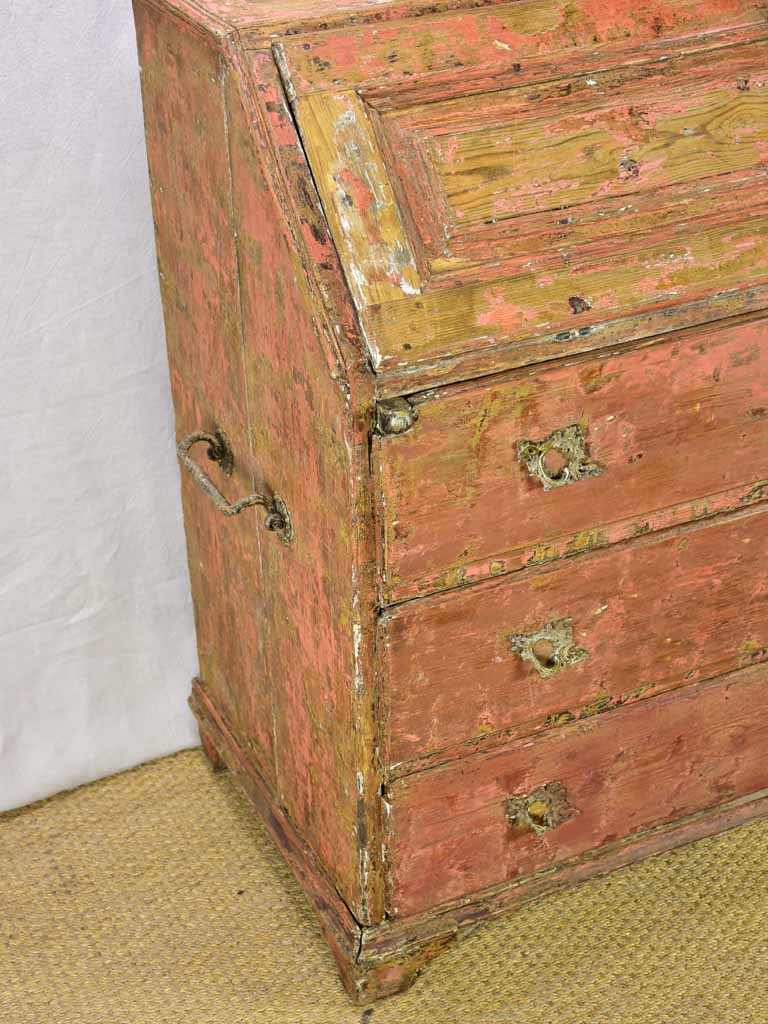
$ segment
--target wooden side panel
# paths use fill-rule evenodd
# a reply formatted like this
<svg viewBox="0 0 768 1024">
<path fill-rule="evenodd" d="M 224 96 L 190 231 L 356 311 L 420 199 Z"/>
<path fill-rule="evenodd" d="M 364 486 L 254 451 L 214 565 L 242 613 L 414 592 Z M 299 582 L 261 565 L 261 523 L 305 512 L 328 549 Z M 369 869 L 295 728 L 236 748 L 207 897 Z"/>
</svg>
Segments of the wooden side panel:
<svg viewBox="0 0 768 1024">
<path fill-rule="evenodd" d="M 760 318 L 689 331 L 666 342 L 530 372 L 416 396 L 419 418 L 406 435 L 378 438 L 385 548 L 383 603 L 499 574 L 744 504 L 768 493 L 768 436 L 768 320 Z M 541 441 L 575 424 L 584 438 L 586 456 L 599 472 L 548 490 L 519 457 L 518 445 L 525 440 Z"/>
<path fill-rule="evenodd" d="M 314 851 L 359 921 L 376 914 L 369 896 L 375 829 L 369 821 L 373 808 L 368 789 L 373 768 L 373 681 L 369 649 L 373 642 L 372 543 L 372 503 L 368 464 L 368 433 L 372 415 L 372 383 L 336 336 L 342 322 L 327 315 L 318 295 L 296 217 L 279 188 L 276 169 L 267 170 L 272 140 L 259 101 L 271 84 L 267 78 L 251 81 L 249 69 L 234 56 L 235 65 L 225 87 L 245 341 L 245 360 L 256 457 L 263 476 L 289 506 L 296 535 L 288 548 L 272 536 L 263 541 L 267 664 L 275 698 L 276 771 L 278 796 L 301 835 Z M 299 202 L 310 206 L 307 184 Z"/>
<path fill-rule="evenodd" d="M 527 743 L 402 779 L 390 788 L 391 915 L 404 917 L 418 914 L 493 886 L 535 874 L 621 839 L 767 788 L 768 782 L 768 719 L 764 713 L 768 681 L 768 668 L 760 666 L 625 709 L 615 715 L 582 722 L 552 733 L 535 743 Z M 508 799 L 523 801 L 545 785 L 558 795 L 557 824 L 536 831 L 518 818 L 511 820 Z"/>
<path fill-rule="evenodd" d="M 240 750 L 273 791 L 275 800 L 312 852 L 358 922 L 368 922 L 379 912 L 373 892 L 380 846 L 372 794 L 380 784 L 374 752 L 372 506 L 368 461 L 368 433 L 372 417 L 372 379 L 351 339 L 352 311 L 329 243 L 318 230 L 309 176 L 301 194 L 290 202 L 283 196 L 276 155 L 293 126 L 269 121 L 263 99 L 272 83 L 254 82 L 233 40 L 211 38 L 191 24 L 139 3 L 137 11 L 160 259 L 179 432 L 219 428 L 226 434 L 236 457 L 231 479 L 206 460 L 204 445 L 192 451 L 230 499 L 255 490 L 280 493 L 290 510 L 295 536 L 288 547 L 265 528 L 262 512 L 253 508 L 227 520 L 189 480 L 185 480 L 185 517 L 196 606 L 202 693 Z M 326 247 L 321 285 L 306 249 L 308 233 L 317 252 Z M 297 216 L 296 203 L 307 208 L 306 223 Z"/>
<path fill-rule="evenodd" d="M 253 457 L 244 374 L 235 246 L 232 232 L 230 179 L 223 92 L 225 69 L 221 57 L 201 31 L 183 21 L 158 14 L 152 7 L 138 3 L 135 10 L 158 257 L 178 438 L 194 430 L 224 431 L 236 459 L 231 478 L 206 458 L 204 444 L 192 452 L 231 501 L 253 491 L 257 467 Z M 264 599 L 264 569 L 260 547 L 258 509 L 227 520 L 186 474 L 182 476 L 183 499 L 201 675 L 210 698 L 238 736 L 246 737 L 255 765 L 268 780 L 275 781 L 272 694 L 265 656 L 265 622 L 259 618 Z"/>
<path fill-rule="evenodd" d="M 752 512 L 654 538 L 647 538 L 521 576 L 403 605 L 382 617 L 382 649 L 386 667 L 385 688 L 388 711 L 388 763 L 394 765 L 429 753 L 444 759 L 498 734 L 525 735 L 579 718 L 584 719 L 668 689 L 712 677 L 758 661 L 768 661 L 768 514 Z M 554 672 L 544 671 L 517 651 L 512 637 L 536 635 L 543 627 L 566 620 L 573 645 Z"/>
</svg>

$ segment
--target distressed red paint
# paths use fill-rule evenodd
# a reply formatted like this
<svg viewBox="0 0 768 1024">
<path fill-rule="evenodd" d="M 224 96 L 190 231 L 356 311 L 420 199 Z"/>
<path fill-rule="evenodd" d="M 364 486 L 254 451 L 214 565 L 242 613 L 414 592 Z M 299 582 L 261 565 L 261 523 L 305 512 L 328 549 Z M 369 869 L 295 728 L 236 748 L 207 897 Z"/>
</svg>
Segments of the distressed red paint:
<svg viewBox="0 0 768 1024">
<path fill-rule="evenodd" d="M 377 439 L 386 557 L 380 589 L 385 603 L 510 570 L 609 541 L 620 523 L 620 536 L 640 534 L 666 521 L 679 521 L 684 502 L 690 516 L 741 506 L 768 478 L 768 421 L 750 412 L 768 404 L 768 320 L 748 319 L 678 334 L 672 342 L 616 350 L 601 357 L 517 374 L 413 397 L 420 418 L 407 435 Z M 518 446 L 524 439 L 539 440 L 570 424 L 580 424 L 590 457 L 600 469 L 599 474 L 547 491 L 519 459 Z"/>
<path fill-rule="evenodd" d="M 387 761 L 403 772 L 465 753 L 469 748 L 546 730 L 563 722 L 606 712 L 663 691 L 735 670 L 754 660 L 768 660 L 768 524 L 763 514 L 748 514 L 731 522 L 717 519 L 698 529 L 682 528 L 513 577 L 403 605 L 384 615 L 380 628 L 385 670 L 383 684 L 387 723 Z M 571 620 L 574 643 L 585 651 L 584 659 L 544 678 L 510 647 L 510 635 L 531 634 L 552 621 Z"/>
<path fill-rule="evenodd" d="M 257 490 L 286 500 L 295 534 L 285 546 L 255 508 L 225 519 L 187 474 L 183 494 L 200 661 L 191 700 L 211 762 L 235 771 L 316 910 L 345 985 L 358 1003 L 407 987 L 424 964 L 478 923 L 541 893 L 764 814 L 768 808 L 764 716 L 755 713 L 765 687 L 766 320 L 768 301 L 766 207 L 765 0 L 466 2 L 462 0 L 137 0 L 136 13 L 158 252 L 178 434 L 222 431 L 235 457 L 230 476 L 197 445 L 192 454 L 230 500 Z M 550 491 L 518 458 L 518 447 L 567 426 L 600 471 Z M 548 620 L 564 649 L 561 671 L 537 673 L 525 643 Z"/>
<path fill-rule="evenodd" d="M 764 704 L 768 667 L 761 666 L 623 710 L 619 729 L 607 716 L 567 726 L 535 744 L 522 743 L 403 779 L 390 787 L 391 882 L 389 904 L 391 914 L 407 918 L 448 903 L 500 886 L 571 860 L 590 850 L 597 852 L 622 839 L 766 788 L 765 752 L 768 741 L 768 717 L 755 711 Z M 538 836 L 532 829 L 512 828 L 507 816 L 507 797 L 527 794 L 554 780 L 563 784 L 571 810 L 569 819 Z"/>
<path fill-rule="evenodd" d="M 450 354 L 460 377 L 497 368 L 501 348 L 509 350 L 507 366 L 526 362 L 522 349 L 530 338 L 568 333 L 568 352 L 594 348 L 595 331 L 617 320 L 642 315 L 649 335 L 671 322 L 681 327 L 680 310 L 710 295 L 713 276 L 734 299 L 734 312 L 748 309 L 750 287 L 768 284 L 768 211 L 763 198 L 768 146 L 768 85 L 754 70 L 765 63 L 764 6 L 681 4 L 671 20 L 667 4 L 650 4 L 635 16 L 628 36 L 622 19 L 599 18 L 589 3 L 542 2 L 503 7 L 508 26 L 518 27 L 511 44 L 498 38 L 500 12 L 445 15 L 456 31 L 442 36 L 417 26 L 401 49 L 368 27 L 359 29 L 354 63 L 346 35 L 307 36 L 280 42 L 277 47 L 318 185 L 351 285 L 375 367 L 381 378 L 424 374 Z M 513 69 L 510 83 L 467 87 L 466 76 L 488 67 L 475 33 L 481 24 L 498 63 Z M 358 199 L 338 185 L 350 170 L 365 187 Z M 387 90 L 383 90 L 375 55 L 387 55 Z M 428 85 L 442 61 L 444 94 Z M 570 296 L 584 299 L 576 326 Z M 739 88 L 752 75 L 753 89 Z"/>
<path fill-rule="evenodd" d="M 369 683 L 364 644 L 353 645 L 354 630 L 371 635 L 369 604 L 358 600 L 365 574 L 355 582 L 358 543 L 365 546 L 366 519 L 358 516 L 352 452 L 365 438 L 357 437 L 355 401 L 371 401 L 338 382 L 339 338 L 315 313 L 297 280 L 298 256 L 258 153 L 251 94 L 222 57 L 177 22 L 154 17 L 151 7 L 138 7 L 137 14 L 161 271 L 169 316 L 169 345 L 179 434 L 218 427 L 227 435 L 235 456 L 235 474 L 215 481 L 232 499 L 257 488 L 280 493 L 290 509 L 297 533 L 289 550 L 266 532 L 253 512 L 226 521 L 185 478 L 185 508 L 203 687 L 319 860 L 361 920 L 369 914 L 367 883 L 360 872 L 358 772 L 367 774 L 355 724 Z M 173 329 L 181 309 L 186 349 L 177 349 Z M 165 221 L 166 203 L 180 223 L 178 228 Z M 285 458 L 280 436 L 290 438 L 291 458 Z M 208 179 L 180 178 L 186 168 Z M 172 71 L 187 68 L 172 90 Z"/>
</svg>

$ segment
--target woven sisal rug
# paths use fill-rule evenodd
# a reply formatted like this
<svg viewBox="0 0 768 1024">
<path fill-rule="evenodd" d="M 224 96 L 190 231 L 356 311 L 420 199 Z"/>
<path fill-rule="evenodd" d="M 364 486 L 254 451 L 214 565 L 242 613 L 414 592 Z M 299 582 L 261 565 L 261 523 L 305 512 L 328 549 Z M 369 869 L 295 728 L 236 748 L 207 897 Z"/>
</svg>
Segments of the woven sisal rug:
<svg viewBox="0 0 768 1024">
<path fill-rule="evenodd" d="M 0 1023 L 5 1024 L 383 1024 L 743 1024 L 768 1024 L 768 821 L 754 823 L 526 906 L 505 920 L 494 921 L 434 962 L 410 992 L 363 1011 L 349 1005 L 310 910 L 261 826 L 256 822 L 229 776 L 212 774 L 200 751 L 189 751 L 0 817 Z"/>
</svg>

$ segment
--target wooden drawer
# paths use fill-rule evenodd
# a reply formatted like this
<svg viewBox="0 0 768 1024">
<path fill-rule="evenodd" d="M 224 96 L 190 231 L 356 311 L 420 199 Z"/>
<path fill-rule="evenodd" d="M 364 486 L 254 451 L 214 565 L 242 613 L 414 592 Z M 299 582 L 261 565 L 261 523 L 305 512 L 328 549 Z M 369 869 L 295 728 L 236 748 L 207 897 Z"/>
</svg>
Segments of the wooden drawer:
<svg viewBox="0 0 768 1024">
<path fill-rule="evenodd" d="M 458 380 L 714 318 L 766 305 L 768 274 L 768 207 L 765 194 L 768 82 L 762 73 L 768 53 L 762 0 L 679 0 L 634 11 L 597 11 L 593 0 L 525 0 L 475 12 L 456 12 L 401 26 L 365 26 L 281 39 L 275 47 L 318 187 L 383 394 L 415 391 L 409 380 Z"/>
<path fill-rule="evenodd" d="M 601 551 L 504 579 L 409 603 L 386 612 L 380 622 L 386 762 L 401 772 L 419 767 L 412 762 L 427 758 L 443 760 L 466 753 L 469 744 L 500 742 L 500 735 L 527 735 L 576 718 L 582 719 L 669 689 L 727 672 L 768 657 L 768 513 L 753 510 Z"/>
<path fill-rule="evenodd" d="M 768 474 L 768 320 L 761 319 L 683 332 L 668 342 L 617 352 L 583 361 L 424 394 L 415 400 L 419 418 L 407 433 L 377 440 L 385 556 L 381 588 L 385 603 L 487 577 L 730 508 L 761 497 Z"/>
<path fill-rule="evenodd" d="M 764 714 L 768 692 L 768 666 L 755 666 L 732 675 L 658 698 L 646 705 L 623 709 L 614 716 L 584 721 L 550 733 L 535 742 L 523 743 L 397 780 L 388 790 L 389 910 L 393 916 L 408 916 L 550 868 L 583 855 L 597 856 L 609 844 L 768 788 L 768 716 Z"/>
</svg>

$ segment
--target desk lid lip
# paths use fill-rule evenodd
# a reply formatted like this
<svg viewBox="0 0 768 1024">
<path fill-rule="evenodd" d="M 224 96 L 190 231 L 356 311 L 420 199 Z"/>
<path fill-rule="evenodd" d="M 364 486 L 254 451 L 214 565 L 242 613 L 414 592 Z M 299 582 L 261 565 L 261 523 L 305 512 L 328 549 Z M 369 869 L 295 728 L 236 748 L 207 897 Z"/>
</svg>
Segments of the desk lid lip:
<svg viewBox="0 0 768 1024">
<path fill-rule="evenodd" d="M 239 35 L 246 48 L 267 48 L 272 39 L 352 25 L 361 25 L 401 20 L 465 10 L 471 11 L 509 4 L 511 0 L 142 0 L 160 9 L 171 11 L 190 21 L 204 25 L 218 36 Z"/>
</svg>

